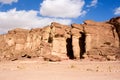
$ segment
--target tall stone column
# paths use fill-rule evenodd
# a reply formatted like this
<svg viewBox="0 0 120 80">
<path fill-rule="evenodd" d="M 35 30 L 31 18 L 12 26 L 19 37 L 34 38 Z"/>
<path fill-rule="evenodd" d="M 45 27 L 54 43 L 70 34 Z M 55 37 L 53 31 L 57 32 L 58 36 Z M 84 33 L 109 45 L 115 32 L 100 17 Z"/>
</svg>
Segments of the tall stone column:
<svg viewBox="0 0 120 80">
<path fill-rule="evenodd" d="M 72 41 L 73 53 L 75 58 L 80 59 L 81 55 L 80 57 L 81 53 L 80 55 L 81 52 L 81 49 L 82 41 L 80 41 L 82 37 L 82 34 L 81 34 L 83 31 L 83 26 L 79 24 L 74 24 L 70 25 L 72 26 L 71 32 L 72 36 Z"/>
<path fill-rule="evenodd" d="M 64 38 L 61 37 L 57 38 L 53 38 L 52 49 L 52 53 L 50 54 L 55 55 L 64 59 L 67 57 L 66 43 L 66 39 L 63 37 Z"/>
<path fill-rule="evenodd" d="M 80 47 L 79 40 L 80 36 L 72 36 L 72 43 L 74 56 L 76 58 L 80 58 Z"/>
<path fill-rule="evenodd" d="M 52 46 L 52 50 L 51 54 L 61 58 L 61 60 L 64 59 L 68 59 L 67 52 L 67 48 L 66 47 L 67 43 L 66 40 L 69 34 L 67 34 L 67 29 L 69 33 L 69 31 L 70 31 L 68 26 L 62 25 L 58 23 L 55 23 L 55 22 L 51 24 L 51 30 L 52 44 L 51 42 Z"/>
<path fill-rule="evenodd" d="M 91 40 L 91 34 L 86 34 L 86 42 L 85 40 L 86 44 L 86 51 L 89 51 L 91 48 L 91 42 L 92 38 Z"/>
</svg>

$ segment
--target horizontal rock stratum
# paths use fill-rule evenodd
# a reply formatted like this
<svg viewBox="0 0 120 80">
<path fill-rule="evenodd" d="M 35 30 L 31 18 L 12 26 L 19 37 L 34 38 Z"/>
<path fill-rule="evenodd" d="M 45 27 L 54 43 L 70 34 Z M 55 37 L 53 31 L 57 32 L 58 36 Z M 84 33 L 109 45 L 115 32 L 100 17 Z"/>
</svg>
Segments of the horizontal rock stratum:
<svg viewBox="0 0 120 80">
<path fill-rule="evenodd" d="M 71 26 L 64 25 L 54 22 L 49 26 L 46 26 L 42 28 L 38 28 L 29 30 L 23 29 L 18 28 L 13 30 L 8 31 L 8 32 L 9 33 L 0 35 L 0 59 L 1 61 L 6 60 L 15 60 L 26 57 L 27 58 L 41 57 L 45 60 L 54 61 L 60 61 L 66 59 L 81 59 L 96 60 L 103 61 L 107 60 L 111 60 L 115 61 L 116 60 L 120 60 L 120 17 L 115 17 L 117 18 L 112 18 L 112 19 L 106 22 L 97 22 L 90 20 L 88 20 L 84 21 L 84 24 L 71 24 Z"/>
</svg>

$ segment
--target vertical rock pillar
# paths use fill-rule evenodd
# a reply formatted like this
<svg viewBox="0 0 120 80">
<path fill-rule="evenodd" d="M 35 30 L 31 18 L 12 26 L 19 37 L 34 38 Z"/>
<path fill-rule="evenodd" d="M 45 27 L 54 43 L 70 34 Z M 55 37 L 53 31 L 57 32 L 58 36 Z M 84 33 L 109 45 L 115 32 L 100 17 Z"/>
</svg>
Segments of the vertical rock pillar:
<svg viewBox="0 0 120 80">
<path fill-rule="evenodd" d="M 76 58 L 80 58 L 80 49 L 79 40 L 80 36 L 72 36 L 72 43 L 74 56 Z"/>
<path fill-rule="evenodd" d="M 81 56 L 80 52 L 81 54 L 81 48 L 82 50 L 81 45 L 82 44 L 80 40 L 82 36 L 81 32 L 83 32 L 83 26 L 79 24 L 73 24 L 71 25 L 72 27 L 71 31 L 72 37 L 72 41 L 73 53 L 75 58 L 80 59 L 80 54 Z"/>
<path fill-rule="evenodd" d="M 89 51 L 91 48 L 91 34 L 86 34 L 86 42 L 85 40 L 86 44 L 86 51 Z"/>
<path fill-rule="evenodd" d="M 53 39 L 52 44 L 52 50 L 51 54 L 61 58 L 62 59 L 68 59 L 67 54 L 67 47 L 66 49 L 67 42 L 66 41 L 67 37 L 68 33 L 67 35 L 67 29 L 69 31 L 68 27 L 69 28 L 70 27 L 63 25 L 62 25 L 58 23 L 53 22 L 51 25 L 51 35 Z"/>
<path fill-rule="evenodd" d="M 66 39 L 61 37 L 57 38 L 53 38 L 52 51 L 52 55 L 55 55 L 62 58 L 63 59 L 67 57 L 66 44 Z"/>
</svg>

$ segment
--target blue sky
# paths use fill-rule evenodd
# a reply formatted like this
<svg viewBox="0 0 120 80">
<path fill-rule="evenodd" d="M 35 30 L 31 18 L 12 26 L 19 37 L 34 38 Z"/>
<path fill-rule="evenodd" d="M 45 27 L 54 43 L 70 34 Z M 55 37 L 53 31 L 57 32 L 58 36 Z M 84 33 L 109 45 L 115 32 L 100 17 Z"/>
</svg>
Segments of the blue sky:
<svg viewBox="0 0 120 80">
<path fill-rule="evenodd" d="M 60 22 L 58 23 L 69 25 L 73 23 L 79 23 L 79 24 L 83 22 L 85 20 L 89 20 L 87 19 L 98 21 L 104 21 L 108 20 L 113 17 L 118 16 L 120 16 L 120 0 L 0 0 L 0 33 L 2 33 L 6 32 L 11 29 L 16 28 L 22 28 L 29 29 L 33 28 L 42 27 L 48 25 L 52 22 Z"/>
</svg>

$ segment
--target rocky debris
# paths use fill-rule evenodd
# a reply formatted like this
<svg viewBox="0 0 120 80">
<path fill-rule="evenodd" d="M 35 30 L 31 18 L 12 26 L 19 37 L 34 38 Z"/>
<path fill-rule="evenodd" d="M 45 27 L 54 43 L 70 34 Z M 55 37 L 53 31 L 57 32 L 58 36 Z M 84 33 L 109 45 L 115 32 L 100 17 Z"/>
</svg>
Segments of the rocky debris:
<svg viewBox="0 0 120 80">
<path fill-rule="evenodd" d="M 106 61 L 113 61 L 120 60 L 119 56 L 120 58 L 120 49 L 115 47 L 100 47 L 102 48 L 91 49 L 89 52 L 88 50 L 84 56 L 87 58 L 85 59 L 93 60 Z"/>
<path fill-rule="evenodd" d="M 61 58 L 55 55 L 46 55 L 42 57 L 44 58 L 43 59 L 46 61 L 53 61 L 51 62 L 61 61 Z"/>
<path fill-rule="evenodd" d="M 98 60 L 103 61 L 107 60 L 111 60 L 115 61 L 116 60 L 120 60 L 120 31 L 119 27 L 120 19 L 119 17 L 115 18 L 114 18 L 107 22 L 97 22 L 90 20 L 88 20 L 84 21 L 84 24 L 73 24 L 70 26 L 64 25 L 54 22 L 50 25 L 43 28 L 38 28 L 29 30 L 17 28 L 18 29 L 11 30 L 6 34 L 0 35 L 0 44 L 1 42 L 0 49 L 0 60 L 11 60 L 13 61 L 22 58 L 26 58 L 43 57 L 44 60 L 51 61 L 59 61 L 69 59 L 81 59 Z"/>
</svg>

